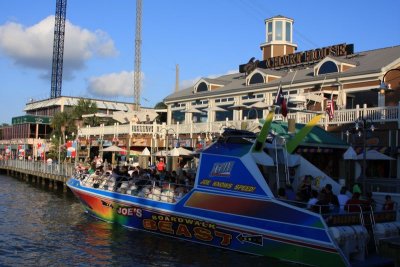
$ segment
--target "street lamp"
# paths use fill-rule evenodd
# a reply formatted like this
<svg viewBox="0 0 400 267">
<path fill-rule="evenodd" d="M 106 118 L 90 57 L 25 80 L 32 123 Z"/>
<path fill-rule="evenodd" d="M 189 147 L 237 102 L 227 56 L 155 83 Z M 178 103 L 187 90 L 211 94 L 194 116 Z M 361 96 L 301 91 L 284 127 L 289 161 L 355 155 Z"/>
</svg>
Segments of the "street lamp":
<svg viewBox="0 0 400 267">
<path fill-rule="evenodd" d="M 358 137 L 362 137 L 363 150 L 362 167 L 362 172 L 361 176 L 363 184 L 363 189 L 365 193 L 366 189 L 366 166 L 367 168 L 366 161 L 366 155 L 367 151 L 366 146 L 366 141 L 367 133 L 369 132 L 373 132 L 375 131 L 375 127 L 372 123 L 372 119 L 361 118 L 357 120 L 356 119 L 354 128 L 356 133 Z M 350 132 L 347 130 L 345 135 L 349 136 Z"/>
</svg>

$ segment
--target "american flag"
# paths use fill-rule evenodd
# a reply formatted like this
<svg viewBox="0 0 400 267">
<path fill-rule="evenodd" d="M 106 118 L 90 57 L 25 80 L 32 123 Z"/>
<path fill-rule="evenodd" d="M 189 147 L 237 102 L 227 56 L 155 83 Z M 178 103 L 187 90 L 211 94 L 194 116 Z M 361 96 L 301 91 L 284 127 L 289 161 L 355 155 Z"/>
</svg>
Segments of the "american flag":
<svg viewBox="0 0 400 267">
<path fill-rule="evenodd" d="M 281 84 L 279 84 L 278 91 L 274 103 L 276 106 L 280 106 L 280 110 L 281 114 L 285 117 L 287 116 L 287 108 L 286 99 L 284 97 Z"/>
<path fill-rule="evenodd" d="M 334 117 L 334 105 L 335 105 L 333 100 L 331 99 L 332 100 L 327 100 L 326 107 L 326 111 L 328 115 L 330 122 Z"/>
</svg>

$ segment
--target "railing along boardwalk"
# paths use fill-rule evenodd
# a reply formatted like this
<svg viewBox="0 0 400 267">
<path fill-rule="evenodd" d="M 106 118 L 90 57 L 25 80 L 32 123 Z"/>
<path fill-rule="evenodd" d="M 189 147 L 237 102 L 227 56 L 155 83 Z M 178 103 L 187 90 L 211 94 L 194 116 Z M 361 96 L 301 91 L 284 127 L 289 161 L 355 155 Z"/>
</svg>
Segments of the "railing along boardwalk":
<svg viewBox="0 0 400 267">
<path fill-rule="evenodd" d="M 6 171 L 7 175 L 20 177 L 26 180 L 30 180 L 44 183 L 48 182 L 50 187 L 51 185 L 56 189 L 58 187 L 58 183 L 62 184 L 64 191 L 67 191 L 66 183 L 68 179 L 72 176 L 75 170 L 74 164 L 69 163 L 65 163 L 57 164 L 55 163 L 49 164 L 45 162 L 38 161 L 18 160 L 0 160 L 0 169 Z"/>
<path fill-rule="evenodd" d="M 247 129 L 258 126 L 259 120 L 230 120 L 211 122 L 205 122 L 168 124 L 159 124 L 155 123 L 149 124 L 135 124 L 131 123 L 119 125 L 92 127 L 85 127 L 80 129 L 79 135 L 88 137 L 92 136 L 121 135 L 127 134 L 131 136 L 134 135 L 157 135 L 186 134 L 193 138 L 200 134 L 204 134 L 221 133 L 224 128 Z M 334 117 L 331 121 L 326 115 L 317 124 L 326 129 L 330 126 L 344 125 L 353 123 L 358 119 L 367 119 L 374 123 L 397 122 L 397 127 L 400 128 L 400 103 L 396 106 L 374 107 L 368 108 L 365 104 L 362 108 L 357 105 L 355 109 L 351 109 L 335 110 Z M 313 113 L 301 111 L 289 113 L 285 119 L 279 114 L 274 115 L 274 120 L 282 121 L 283 120 L 294 119 L 296 123 L 306 124 L 318 113 Z"/>
</svg>

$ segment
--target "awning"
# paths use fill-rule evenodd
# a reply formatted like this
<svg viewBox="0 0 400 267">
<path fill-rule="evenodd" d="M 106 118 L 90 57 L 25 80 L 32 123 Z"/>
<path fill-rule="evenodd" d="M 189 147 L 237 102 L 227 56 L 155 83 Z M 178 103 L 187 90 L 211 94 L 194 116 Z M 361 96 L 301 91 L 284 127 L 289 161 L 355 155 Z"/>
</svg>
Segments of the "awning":
<svg viewBox="0 0 400 267">
<path fill-rule="evenodd" d="M 386 155 L 375 150 L 368 150 L 366 153 L 366 160 L 395 160 L 395 159 Z M 364 153 L 361 153 L 357 155 L 357 160 L 362 160 L 364 156 Z"/>
<path fill-rule="evenodd" d="M 299 145 L 300 151 L 315 153 L 331 153 L 335 149 L 346 149 L 350 146 L 348 144 L 333 134 L 326 131 L 322 127 L 315 126 L 307 135 Z M 288 133 L 288 123 L 280 121 L 273 121 L 271 124 L 271 132 L 275 135 L 277 135 L 283 138 L 287 141 L 293 137 Z M 305 124 L 295 123 L 295 134 L 306 125 Z M 260 125 L 264 125 L 263 124 L 265 120 L 260 120 Z"/>
</svg>

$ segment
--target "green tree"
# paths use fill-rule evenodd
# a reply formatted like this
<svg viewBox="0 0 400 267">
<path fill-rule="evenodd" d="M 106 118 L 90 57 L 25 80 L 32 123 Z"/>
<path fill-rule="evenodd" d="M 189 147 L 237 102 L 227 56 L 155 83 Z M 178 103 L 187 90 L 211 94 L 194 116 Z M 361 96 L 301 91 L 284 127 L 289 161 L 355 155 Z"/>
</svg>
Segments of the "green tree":
<svg viewBox="0 0 400 267">
<path fill-rule="evenodd" d="M 157 123 L 160 123 L 167 122 L 167 113 L 164 112 L 160 114 L 159 115 L 157 118 Z M 158 102 L 154 107 L 154 109 L 167 109 L 167 105 L 163 102 Z"/>
<path fill-rule="evenodd" d="M 98 111 L 97 103 L 89 99 L 79 99 L 76 106 L 75 105 L 72 111 L 72 116 L 75 120 L 83 122 L 82 123 L 82 124 L 78 123 L 80 127 L 85 125 L 98 126 L 100 123 L 97 117 L 91 117 L 83 118 L 82 115 L 93 114 L 97 113 Z"/>
</svg>

